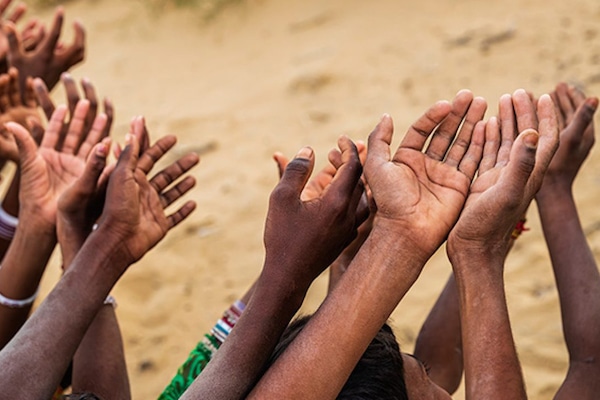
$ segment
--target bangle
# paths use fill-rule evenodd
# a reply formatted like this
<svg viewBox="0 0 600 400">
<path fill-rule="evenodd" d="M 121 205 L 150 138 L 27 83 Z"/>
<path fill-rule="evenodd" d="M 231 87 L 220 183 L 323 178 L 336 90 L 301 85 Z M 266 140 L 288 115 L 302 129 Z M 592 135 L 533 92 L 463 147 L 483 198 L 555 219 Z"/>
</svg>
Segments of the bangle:
<svg viewBox="0 0 600 400">
<path fill-rule="evenodd" d="M 18 222 L 18 218 L 11 215 L 6 212 L 0 204 L 0 238 L 7 240 L 11 240 L 14 236 Z"/>
<path fill-rule="evenodd" d="M 114 308 L 116 309 L 117 308 L 117 304 L 116 300 L 112 295 L 108 295 L 104 301 L 103 304 L 106 305 L 110 305 Z"/>
<path fill-rule="evenodd" d="M 12 299 L 6 297 L 0 294 L 0 304 L 10 308 L 17 308 L 15 309 L 25 308 L 29 306 L 34 302 L 38 295 L 39 287 L 38 287 L 33 295 L 25 299 L 20 300 Z"/>
<path fill-rule="evenodd" d="M 525 231 L 529 231 L 530 229 L 525 227 L 526 219 L 527 218 L 521 218 L 517 223 L 511 235 L 511 239 L 515 240 Z"/>
<path fill-rule="evenodd" d="M 245 304 L 239 300 L 238 300 L 232 304 L 229 309 L 225 311 L 222 317 L 217 322 L 213 328 L 212 327 L 211 333 L 219 343 L 219 345 L 223 343 L 239 319 L 242 313 L 245 308 Z"/>
</svg>

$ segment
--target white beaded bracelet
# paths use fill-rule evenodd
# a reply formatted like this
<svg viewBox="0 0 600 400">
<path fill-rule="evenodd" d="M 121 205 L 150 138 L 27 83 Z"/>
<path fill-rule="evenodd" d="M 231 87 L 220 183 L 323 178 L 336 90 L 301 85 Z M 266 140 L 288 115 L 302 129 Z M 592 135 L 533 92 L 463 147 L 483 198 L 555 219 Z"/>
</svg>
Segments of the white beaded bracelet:
<svg viewBox="0 0 600 400">
<path fill-rule="evenodd" d="M 10 308 L 25 308 L 29 306 L 34 302 L 38 295 L 39 287 L 38 288 L 33 295 L 28 298 L 21 300 L 17 300 L 8 298 L 0 294 L 0 304 Z"/>
<path fill-rule="evenodd" d="M 15 217 L 9 214 L 4 210 L 2 206 L 0 206 L 0 238 L 7 240 L 11 240 L 14 236 L 18 222 L 18 218 Z"/>
</svg>

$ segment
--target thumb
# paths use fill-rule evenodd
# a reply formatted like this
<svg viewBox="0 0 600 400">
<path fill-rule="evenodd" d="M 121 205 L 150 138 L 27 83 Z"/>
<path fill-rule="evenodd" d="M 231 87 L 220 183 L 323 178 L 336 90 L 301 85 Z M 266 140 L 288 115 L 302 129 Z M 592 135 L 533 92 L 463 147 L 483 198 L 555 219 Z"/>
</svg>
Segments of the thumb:
<svg viewBox="0 0 600 400">
<path fill-rule="evenodd" d="M 526 186 L 534 169 L 536 161 L 536 155 L 539 139 L 539 135 L 537 131 L 531 128 L 525 130 L 519 134 L 512 147 L 509 160 L 507 166 L 509 178 L 512 183 L 513 188 L 523 193 Z"/>
<path fill-rule="evenodd" d="M 29 131 L 17 123 L 13 122 L 8 122 L 4 125 L 8 131 L 8 134 L 12 134 L 17 144 L 19 154 L 20 164 L 22 168 L 26 168 L 28 164 L 34 160 L 37 154 L 37 146 Z"/>
<path fill-rule="evenodd" d="M 293 160 L 288 163 L 278 186 L 287 187 L 297 194 L 299 199 L 301 193 L 305 186 L 314 168 L 314 152 L 309 146 L 301 148 Z"/>
<path fill-rule="evenodd" d="M 117 163 L 116 170 L 120 170 L 125 169 L 133 174 L 137 166 L 138 158 L 139 147 L 139 143 L 135 135 L 127 134 L 125 138 L 126 145 L 125 149 L 121 152 Z"/>
</svg>

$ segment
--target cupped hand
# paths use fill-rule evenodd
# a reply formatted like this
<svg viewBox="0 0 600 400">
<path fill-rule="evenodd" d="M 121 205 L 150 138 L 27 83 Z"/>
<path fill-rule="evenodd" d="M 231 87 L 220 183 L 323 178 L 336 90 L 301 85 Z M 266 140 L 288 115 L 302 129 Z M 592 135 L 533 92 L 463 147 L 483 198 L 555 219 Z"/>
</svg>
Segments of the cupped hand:
<svg viewBox="0 0 600 400">
<path fill-rule="evenodd" d="M 480 160 L 483 148 L 483 138 L 473 135 L 475 125 L 483 118 L 487 105 L 483 98 L 476 98 L 468 91 L 460 91 L 451 105 L 443 100 L 435 104 L 410 127 L 396 152 L 391 156 L 390 151 L 393 129 L 391 118 L 386 114 L 369 137 L 367 158 L 365 166 L 365 175 L 377 207 L 375 226 L 393 230 L 414 242 L 416 253 L 426 259 L 439 247 L 456 221 L 466 199 L 470 185 Z M 426 141 L 433 134 L 425 153 L 423 151 Z"/>
<path fill-rule="evenodd" d="M 552 99 L 547 95 L 540 97 L 536 107 L 524 90 L 518 90 L 512 96 L 506 95 L 500 99 L 500 122 L 495 116 L 486 123 L 481 122 L 476 126 L 475 135 L 479 137 L 485 136 L 485 148 L 477 177 L 471 187 L 466 203 L 458 221 L 449 236 L 447 250 L 451 259 L 468 250 L 481 254 L 491 254 L 502 258 L 508 252 L 511 234 L 518 220 L 523 214 L 539 188 L 546 170 L 558 145 L 558 128 Z"/>
</svg>

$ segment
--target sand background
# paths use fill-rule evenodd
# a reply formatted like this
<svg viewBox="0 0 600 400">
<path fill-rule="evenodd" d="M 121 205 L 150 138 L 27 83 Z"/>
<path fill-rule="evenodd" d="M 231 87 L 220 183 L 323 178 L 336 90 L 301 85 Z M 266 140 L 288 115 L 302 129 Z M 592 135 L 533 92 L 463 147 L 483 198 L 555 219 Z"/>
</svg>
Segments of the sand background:
<svg viewBox="0 0 600 400">
<path fill-rule="evenodd" d="M 385 0 L 371 1 L 343 0 L 251 0 L 235 2 L 209 19 L 200 7 L 175 7 L 138 1 L 97 0 L 66 3 L 66 39 L 72 35 L 70 24 L 75 18 L 82 20 L 87 30 L 87 61 L 72 71 L 77 78 L 90 77 L 101 95 L 111 97 L 117 109 L 113 135 L 121 141 L 131 116 L 145 114 L 153 138 L 171 132 L 179 137 L 177 156 L 191 150 L 201 152 L 201 164 L 193 173 L 199 183 L 189 196 L 198 202 L 198 210 L 122 278 L 115 289 L 134 399 L 155 399 L 204 332 L 208 331 L 224 309 L 245 291 L 259 273 L 263 259 L 262 232 L 269 193 L 278 179 L 271 155 L 276 149 L 290 156 L 307 143 L 316 150 L 318 169 L 324 165 L 327 153 L 341 133 L 363 141 L 384 111 L 395 117 L 396 145 L 410 123 L 437 99 L 450 99 L 463 87 L 489 100 L 488 116 L 495 113 L 499 96 L 523 86 L 538 95 L 552 89 L 559 80 L 581 84 L 589 94 L 600 95 L 600 4 L 595 0 L 551 1 L 533 0 L 527 1 L 423 0 L 416 2 Z M 528 225 L 532 228 L 517 243 L 506 265 L 507 293 L 513 328 L 531 399 L 550 399 L 566 373 L 567 355 L 562 337 L 556 291 L 536 211 L 532 206 Z M 451 270 L 442 249 L 427 265 L 422 276 L 393 315 L 393 324 L 404 351 L 411 351 L 419 329 Z M 600 153 L 595 151 L 585 165 L 575 189 L 584 227 L 596 256 L 600 251 L 600 209 L 598 205 Z M 302 311 L 313 312 L 325 296 L 327 281 L 323 276 L 314 283 Z M 45 276 L 41 293 L 47 293 L 60 275 L 57 256 Z M 49 21 L 52 10 L 36 9 L 36 13 Z M 63 100 L 60 89 L 54 98 Z M 454 398 L 463 398 L 462 388 Z"/>
</svg>

